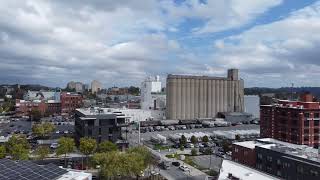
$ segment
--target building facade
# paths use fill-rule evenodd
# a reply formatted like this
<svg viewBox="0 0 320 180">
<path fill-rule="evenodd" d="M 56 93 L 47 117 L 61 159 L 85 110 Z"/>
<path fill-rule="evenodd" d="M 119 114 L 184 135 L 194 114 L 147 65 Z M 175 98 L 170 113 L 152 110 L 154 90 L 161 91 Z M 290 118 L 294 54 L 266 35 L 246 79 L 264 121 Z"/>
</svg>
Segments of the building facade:
<svg viewBox="0 0 320 180">
<path fill-rule="evenodd" d="M 244 95 L 244 100 L 245 112 L 248 113 L 252 114 L 254 118 L 260 118 L 260 97 L 256 95 L 246 95 L 245 97 Z"/>
<path fill-rule="evenodd" d="M 62 92 L 61 95 L 61 113 L 64 114 L 68 114 L 72 112 L 77 108 L 81 108 L 83 105 L 83 101 L 82 103 L 83 98 L 82 95 L 75 93 L 66 92 Z"/>
<path fill-rule="evenodd" d="M 254 164 L 254 167 L 258 170 L 277 177 L 281 179 L 296 180 L 318 180 L 320 177 L 320 161 L 319 150 L 305 145 L 298 145 L 281 141 L 275 139 L 269 138 L 265 138 L 263 139 L 258 139 L 255 141 L 250 141 L 235 143 L 233 145 L 233 150 L 232 159 L 237 162 L 250 167 Z M 245 159 L 251 159 L 250 161 Z"/>
<path fill-rule="evenodd" d="M 93 80 L 91 84 L 91 91 L 93 94 L 98 92 L 102 90 L 102 83 L 96 80 Z"/>
<path fill-rule="evenodd" d="M 167 80 L 166 92 L 167 96 L 166 101 L 167 119 L 179 119 L 183 120 L 187 119 L 204 118 L 210 118 L 215 117 L 218 112 L 244 112 L 244 81 L 238 78 L 238 69 L 230 69 L 228 72 L 228 77 L 219 77 L 197 76 L 175 75 L 168 75 Z"/>
<path fill-rule="evenodd" d="M 260 125 L 261 131 L 261 137 L 266 137 L 278 139 L 278 140 L 292 143 L 297 144 L 312 146 L 317 148 L 319 145 L 319 138 L 320 106 L 319 102 L 312 102 L 312 95 L 308 94 L 304 94 L 301 98 L 301 101 L 296 101 L 280 100 L 277 104 L 269 105 L 261 105 L 260 109 L 261 109 Z"/>
<path fill-rule="evenodd" d="M 128 124 L 127 117 L 122 114 L 114 112 L 108 112 L 102 109 L 96 108 L 84 108 L 75 110 L 75 134 L 76 142 L 79 143 L 80 138 L 85 137 L 90 137 L 95 139 L 99 143 L 105 141 L 110 141 L 119 145 L 120 146 L 127 146 L 126 140 L 122 138 L 121 129 L 122 127 L 126 127 Z"/>
<path fill-rule="evenodd" d="M 146 110 L 163 110 L 165 107 L 166 98 L 166 94 L 162 92 L 162 88 L 160 78 L 160 76 L 156 76 L 154 77 L 150 77 L 145 80 L 141 83 L 141 109 Z"/>
</svg>

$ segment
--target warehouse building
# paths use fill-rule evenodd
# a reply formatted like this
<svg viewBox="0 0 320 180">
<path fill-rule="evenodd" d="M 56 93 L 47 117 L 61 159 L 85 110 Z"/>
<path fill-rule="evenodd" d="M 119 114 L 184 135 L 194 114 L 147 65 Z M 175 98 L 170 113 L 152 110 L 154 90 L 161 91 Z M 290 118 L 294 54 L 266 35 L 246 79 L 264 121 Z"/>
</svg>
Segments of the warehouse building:
<svg viewBox="0 0 320 180">
<path fill-rule="evenodd" d="M 176 119 L 185 120 L 199 118 L 210 118 L 215 117 L 218 112 L 244 112 L 244 83 L 242 79 L 239 79 L 237 69 L 228 69 L 228 77 L 191 76 L 185 75 L 175 75 L 169 74 L 167 78 L 167 84 L 166 115 L 167 119 Z"/>
</svg>

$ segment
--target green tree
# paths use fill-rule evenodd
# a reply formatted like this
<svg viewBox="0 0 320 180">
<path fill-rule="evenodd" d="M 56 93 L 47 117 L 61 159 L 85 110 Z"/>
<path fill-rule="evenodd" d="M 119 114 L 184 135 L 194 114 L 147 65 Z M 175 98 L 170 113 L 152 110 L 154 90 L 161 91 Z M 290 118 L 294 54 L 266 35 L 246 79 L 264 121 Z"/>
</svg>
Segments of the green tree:
<svg viewBox="0 0 320 180">
<path fill-rule="evenodd" d="M 180 141 L 180 145 L 184 146 L 187 142 L 187 140 L 185 136 L 183 134 L 179 140 Z"/>
<path fill-rule="evenodd" d="M 86 163 L 87 161 L 86 165 L 88 168 L 88 158 L 89 160 L 88 156 L 91 154 L 93 154 L 97 147 L 97 145 L 96 140 L 88 137 L 84 137 L 86 138 L 81 138 L 80 141 L 80 152 L 84 154 L 86 157 Z M 82 165 L 83 167 L 83 164 Z"/>
<path fill-rule="evenodd" d="M 142 157 L 144 163 L 144 167 L 147 168 L 147 166 L 151 164 L 153 160 L 151 152 L 145 147 L 143 146 L 139 146 L 135 147 L 128 149 L 128 153 L 130 153 L 137 156 L 141 156 L 141 159 Z"/>
<path fill-rule="evenodd" d="M 75 144 L 73 139 L 71 138 L 65 137 L 61 137 L 58 141 L 59 147 L 58 145 L 57 152 L 56 150 L 57 155 L 64 155 L 65 166 L 66 168 L 66 158 L 67 154 L 73 152 L 74 148 L 75 148 Z"/>
<path fill-rule="evenodd" d="M 6 146 L 6 150 L 11 157 L 15 160 L 24 160 L 28 159 L 29 155 L 30 146 L 25 136 L 19 135 L 15 135 L 11 137 L 5 145 Z"/>
<path fill-rule="evenodd" d="M 202 141 L 205 143 L 209 142 L 209 140 L 208 136 L 203 136 Z"/>
<path fill-rule="evenodd" d="M 45 137 L 50 135 L 50 133 L 54 132 L 55 128 L 56 127 L 52 124 L 48 122 L 46 122 L 42 124 L 35 124 L 32 126 L 32 130 L 33 134 L 35 134 L 37 136 L 41 137 Z"/>
<path fill-rule="evenodd" d="M 225 153 L 226 152 L 233 150 L 232 149 L 232 144 L 226 140 L 223 140 L 222 143 L 222 147 Z"/>
<path fill-rule="evenodd" d="M 193 135 L 191 138 L 191 142 L 192 144 L 196 144 L 198 141 L 198 139 Z"/>
<path fill-rule="evenodd" d="M 110 141 L 103 141 L 103 142 L 99 144 L 98 148 L 98 152 L 100 153 L 104 153 L 113 151 L 117 151 L 118 149 L 119 148 L 115 145 L 117 144 L 115 144 Z"/>
<path fill-rule="evenodd" d="M 0 145 L 0 159 L 2 159 L 6 157 L 6 149 L 4 145 Z"/>
<path fill-rule="evenodd" d="M 30 113 L 31 119 L 33 121 L 40 121 L 40 120 L 42 117 L 42 115 L 40 111 L 36 109 L 32 109 Z"/>
<path fill-rule="evenodd" d="M 42 160 L 46 158 L 50 154 L 50 150 L 49 147 L 45 146 L 40 146 L 36 149 L 35 154 L 37 157 L 37 159 Z"/>
<path fill-rule="evenodd" d="M 191 151 L 191 155 L 194 156 L 196 156 L 198 152 L 197 151 L 194 147 Z"/>
</svg>

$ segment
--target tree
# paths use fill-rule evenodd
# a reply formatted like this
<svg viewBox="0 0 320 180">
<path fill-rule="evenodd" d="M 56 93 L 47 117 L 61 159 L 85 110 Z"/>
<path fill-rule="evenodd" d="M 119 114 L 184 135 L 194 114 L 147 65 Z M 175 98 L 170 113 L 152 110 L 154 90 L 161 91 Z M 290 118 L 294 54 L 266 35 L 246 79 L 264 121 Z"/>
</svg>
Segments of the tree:
<svg viewBox="0 0 320 180">
<path fill-rule="evenodd" d="M 50 133 L 54 132 L 55 128 L 56 127 L 52 124 L 48 122 L 41 124 L 34 124 L 32 128 L 32 132 L 37 136 L 42 137 L 48 136 Z"/>
<path fill-rule="evenodd" d="M 239 134 L 236 134 L 235 136 L 235 140 L 240 141 L 241 138 Z"/>
<path fill-rule="evenodd" d="M 0 148 L 0 159 L 2 159 L 6 157 L 6 149 L 4 145 L 1 145 Z"/>
<path fill-rule="evenodd" d="M 203 136 L 202 141 L 205 143 L 209 142 L 209 140 L 208 136 Z"/>
<path fill-rule="evenodd" d="M 198 141 L 198 139 L 193 135 L 191 138 L 191 142 L 192 144 L 196 144 Z"/>
<path fill-rule="evenodd" d="M 108 152 L 117 151 L 118 149 L 118 148 L 115 144 L 110 141 L 105 141 L 101 143 L 100 143 L 98 147 L 98 152 L 100 153 L 104 153 Z"/>
<path fill-rule="evenodd" d="M 197 155 L 197 151 L 194 147 L 191 151 L 191 155 L 194 156 L 196 156 Z"/>
<path fill-rule="evenodd" d="M 128 153 L 130 153 L 137 156 L 141 156 L 144 162 L 144 166 L 145 168 L 151 163 L 153 158 L 152 157 L 151 153 L 146 147 L 142 146 L 139 146 L 135 147 L 128 149 Z"/>
<path fill-rule="evenodd" d="M 86 138 L 81 138 L 80 141 L 80 152 L 84 154 L 86 157 L 86 161 L 87 161 L 86 165 L 88 168 L 88 156 L 91 154 L 93 154 L 97 147 L 97 145 L 96 140 L 88 137 L 84 137 Z M 83 167 L 83 164 L 82 165 Z"/>
<path fill-rule="evenodd" d="M 31 119 L 33 121 L 40 121 L 40 120 L 42 116 L 42 115 L 40 111 L 36 109 L 32 109 L 30 113 Z"/>
<path fill-rule="evenodd" d="M 185 136 L 183 135 L 182 135 L 179 141 L 180 141 L 180 145 L 184 146 L 187 142 L 187 140 Z"/>
<path fill-rule="evenodd" d="M 74 148 L 75 148 L 75 144 L 73 139 L 71 138 L 65 137 L 61 137 L 58 141 L 59 147 L 58 145 L 57 151 L 57 155 L 64 155 L 65 166 L 66 168 L 66 158 L 67 154 L 73 152 Z"/>
<path fill-rule="evenodd" d="M 15 160 L 25 160 L 29 158 L 29 154 L 30 146 L 25 136 L 19 135 L 15 135 L 11 137 L 5 145 L 6 146 L 6 150 L 11 157 Z"/>
<path fill-rule="evenodd" d="M 222 149 L 223 147 L 224 152 L 227 152 L 232 150 L 231 143 L 226 140 L 223 140 L 222 145 Z"/>
<path fill-rule="evenodd" d="M 36 149 L 35 154 L 37 157 L 37 159 L 42 160 L 46 158 L 50 154 L 50 150 L 49 147 L 45 146 L 40 146 Z"/>
</svg>

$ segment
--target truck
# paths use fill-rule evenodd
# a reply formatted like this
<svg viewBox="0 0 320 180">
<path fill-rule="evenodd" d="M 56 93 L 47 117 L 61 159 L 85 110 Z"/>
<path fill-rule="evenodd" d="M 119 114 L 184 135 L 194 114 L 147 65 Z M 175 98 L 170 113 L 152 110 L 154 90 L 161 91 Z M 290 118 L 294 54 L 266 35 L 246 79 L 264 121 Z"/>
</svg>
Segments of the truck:
<svg viewBox="0 0 320 180">
<path fill-rule="evenodd" d="M 151 136 L 151 141 L 158 144 L 167 144 L 167 138 L 166 137 L 159 134 L 155 134 L 157 135 Z"/>
</svg>

